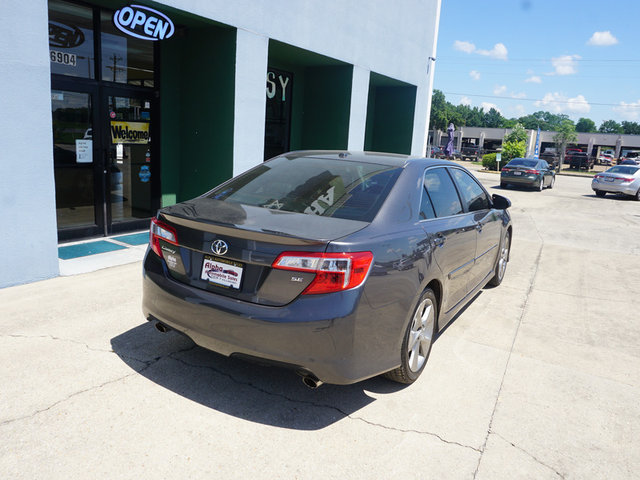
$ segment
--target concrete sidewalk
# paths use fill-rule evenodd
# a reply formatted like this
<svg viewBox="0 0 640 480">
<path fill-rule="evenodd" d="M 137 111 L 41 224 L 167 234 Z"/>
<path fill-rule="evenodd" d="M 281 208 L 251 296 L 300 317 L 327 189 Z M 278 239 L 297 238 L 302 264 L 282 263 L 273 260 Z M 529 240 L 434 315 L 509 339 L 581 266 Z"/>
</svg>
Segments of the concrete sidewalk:
<svg viewBox="0 0 640 480">
<path fill-rule="evenodd" d="M 505 280 L 499 288 L 485 289 L 438 338 L 425 372 L 415 384 L 405 387 L 377 377 L 351 386 L 326 385 L 309 391 L 294 373 L 226 358 L 202 349 L 173 331 L 162 335 L 142 317 L 140 262 L 0 290 L 0 478 L 5 479 L 121 479 L 248 479 L 298 478 L 303 479 L 435 478 L 439 479 L 588 478 L 634 479 L 640 471 L 640 325 L 637 320 L 637 299 L 640 292 L 640 260 L 638 203 L 612 197 L 594 198 L 585 179 L 569 177 L 559 180 L 554 189 L 537 192 L 510 190 L 515 242 Z M 478 177 L 493 191 L 499 191 L 496 176 L 479 172 Z"/>
</svg>

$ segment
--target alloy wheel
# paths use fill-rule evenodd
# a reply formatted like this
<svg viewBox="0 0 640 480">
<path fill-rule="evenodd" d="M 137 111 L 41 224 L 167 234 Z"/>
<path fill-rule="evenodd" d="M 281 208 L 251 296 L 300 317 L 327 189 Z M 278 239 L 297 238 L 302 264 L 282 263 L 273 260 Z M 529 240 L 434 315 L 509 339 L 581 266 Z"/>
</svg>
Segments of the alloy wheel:
<svg viewBox="0 0 640 480">
<path fill-rule="evenodd" d="M 407 344 L 408 362 L 409 369 L 413 372 L 418 372 L 424 364 L 429 354 L 433 337 L 435 317 L 435 308 L 430 298 L 425 298 L 419 305 L 414 314 Z"/>
</svg>

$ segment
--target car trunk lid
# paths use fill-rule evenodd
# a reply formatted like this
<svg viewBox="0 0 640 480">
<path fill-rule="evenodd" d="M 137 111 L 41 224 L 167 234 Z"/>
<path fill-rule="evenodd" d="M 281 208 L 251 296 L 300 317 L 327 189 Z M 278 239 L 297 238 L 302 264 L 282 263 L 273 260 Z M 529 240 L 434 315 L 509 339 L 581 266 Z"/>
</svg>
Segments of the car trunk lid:
<svg viewBox="0 0 640 480">
<path fill-rule="evenodd" d="M 316 274 L 306 272 L 298 273 L 270 268 L 273 262 L 283 251 L 324 252 L 329 242 L 357 231 L 367 226 L 366 222 L 299 213 L 286 212 L 200 197 L 196 199 L 163 209 L 159 212 L 158 219 L 175 230 L 178 245 L 160 239 L 160 249 L 171 277 L 180 282 L 222 295 L 253 303 L 277 306 L 292 302 L 311 282 Z"/>
</svg>

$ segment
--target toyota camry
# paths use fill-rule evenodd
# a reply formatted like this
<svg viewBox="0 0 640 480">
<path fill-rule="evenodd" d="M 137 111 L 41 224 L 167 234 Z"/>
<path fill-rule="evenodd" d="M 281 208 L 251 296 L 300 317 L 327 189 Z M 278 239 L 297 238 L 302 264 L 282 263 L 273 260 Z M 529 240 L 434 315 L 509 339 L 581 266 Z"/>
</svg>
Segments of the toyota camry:
<svg viewBox="0 0 640 480">
<path fill-rule="evenodd" d="M 173 329 L 185 334 L 200 346 L 222 354 L 289 367 L 301 374 L 306 385 L 317 388 L 321 383 L 348 384 L 381 374 L 401 383 L 414 383 L 425 367 L 435 335 L 487 284 L 499 286 L 505 274 L 512 238 L 508 198 L 489 193 L 468 170 L 452 162 L 390 154 L 306 151 L 282 154 L 214 188 L 200 197 L 160 209 L 151 223 L 150 244 L 143 263 L 143 312 L 161 332 Z"/>
</svg>

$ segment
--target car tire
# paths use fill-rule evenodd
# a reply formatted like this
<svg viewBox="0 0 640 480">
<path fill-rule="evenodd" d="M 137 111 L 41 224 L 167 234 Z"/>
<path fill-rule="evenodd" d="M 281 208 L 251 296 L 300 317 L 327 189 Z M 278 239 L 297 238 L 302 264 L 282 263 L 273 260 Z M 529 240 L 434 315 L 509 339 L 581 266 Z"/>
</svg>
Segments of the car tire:
<svg viewBox="0 0 640 480">
<path fill-rule="evenodd" d="M 594 190 L 596 196 L 601 198 L 605 196 L 607 192 L 599 190 Z"/>
<path fill-rule="evenodd" d="M 501 284 L 504 277 L 509 259 L 510 253 L 510 233 L 511 232 L 507 231 L 500 247 L 499 255 L 496 264 L 494 271 L 494 276 L 490 281 L 489 279 L 488 285 L 495 287 L 499 286 Z"/>
<path fill-rule="evenodd" d="M 640 201 L 640 189 L 636 192 L 635 199 L 636 201 Z"/>
<path fill-rule="evenodd" d="M 556 175 L 552 176 L 551 181 L 548 187 L 550 189 L 552 189 L 554 186 L 555 180 L 555 176 Z"/>
<path fill-rule="evenodd" d="M 538 187 L 538 191 L 540 191 L 541 192 L 544 188 L 544 177 L 540 179 Z"/>
<path fill-rule="evenodd" d="M 405 332 L 400 354 L 401 363 L 399 367 L 386 373 L 385 377 L 398 383 L 409 384 L 415 382 L 425 368 L 431 349 L 436 330 L 438 311 L 436 296 L 431 289 L 426 289 L 421 296 L 408 324 Z"/>
</svg>

